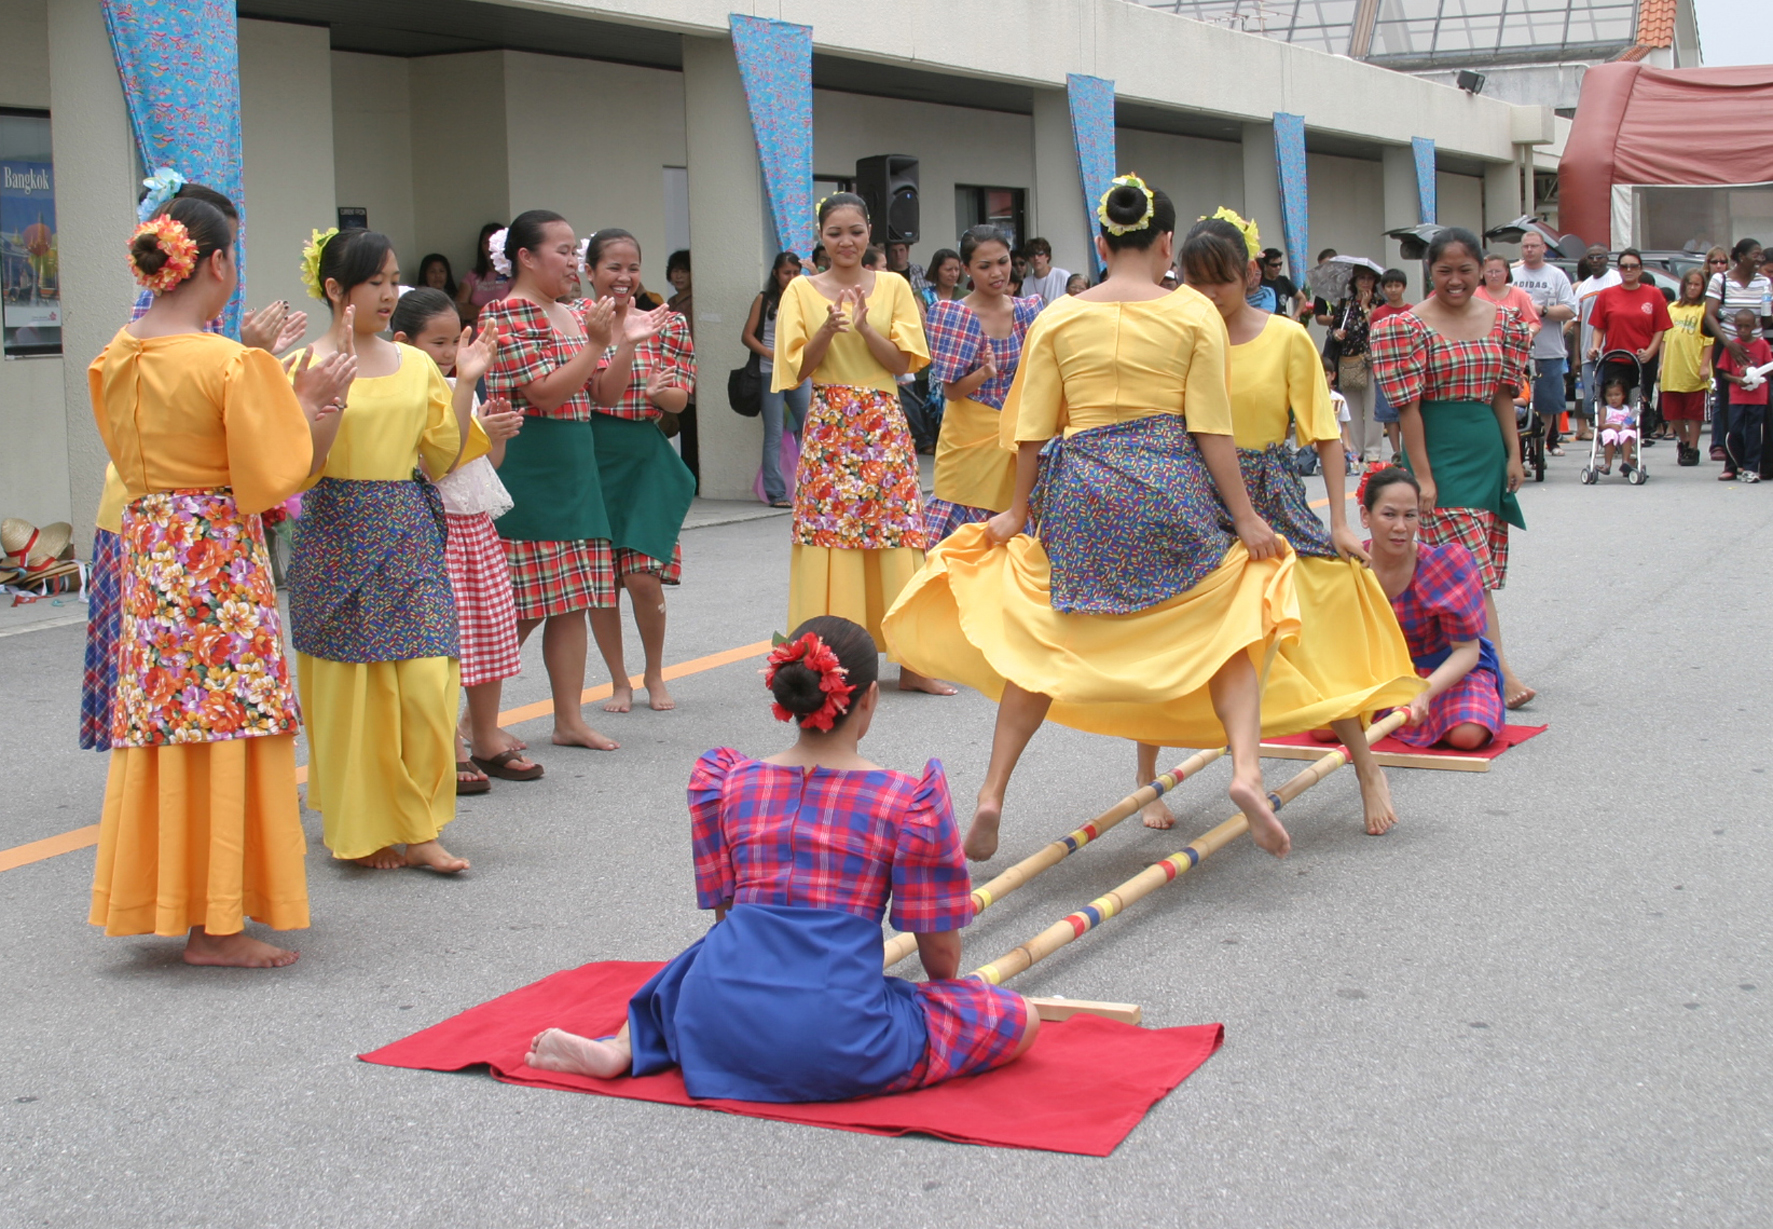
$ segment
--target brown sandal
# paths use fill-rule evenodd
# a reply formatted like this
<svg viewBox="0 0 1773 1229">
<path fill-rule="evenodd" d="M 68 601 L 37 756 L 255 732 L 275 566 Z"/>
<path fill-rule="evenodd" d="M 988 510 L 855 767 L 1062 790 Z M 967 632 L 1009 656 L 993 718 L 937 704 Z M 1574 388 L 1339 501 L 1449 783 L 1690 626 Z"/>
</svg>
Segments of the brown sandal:
<svg viewBox="0 0 1773 1229">
<path fill-rule="evenodd" d="M 468 761 L 457 761 L 456 766 L 457 777 L 456 786 L 456 796 L 482 795 L 491 791 L 491 782 L 484 774 L 477 780 L 463 781 L 460 774 L 475 772 L 478 766 Z"/>
<path fill-rule="evenodd" d="M 523 757 L 521 752 L 515 749 L 511 749 L 489 758 L 470 757 L 470 763 L 490 777 L 513 781 L 531 781 L 541 778 L 544 774 L 544 766 L 532 762 L 530 767 L 523 769 L 514 769 L 507 767 L 511 761 Z"/>
</svg>

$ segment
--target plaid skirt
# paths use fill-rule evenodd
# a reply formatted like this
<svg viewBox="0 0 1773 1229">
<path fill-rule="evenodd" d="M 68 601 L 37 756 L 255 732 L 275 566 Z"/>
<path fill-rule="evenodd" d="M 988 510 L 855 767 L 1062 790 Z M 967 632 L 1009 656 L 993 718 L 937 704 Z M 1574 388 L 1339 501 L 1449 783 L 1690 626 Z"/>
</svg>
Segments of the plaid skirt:
<svg viewBox="0 0 1773 1229">
<path fill-rule="evenodd" d="M 965 505 L 934 497 L 924 500 L 924 520 L 928 541 L 932 546 L 944 539 L 962 525 L 987 521 L 995 514 L 988 509 Z"/>
<path fill-rule="evenodd" d="M 973 978 L 917 982 L 914 993 L 928 1029 L 928 1043 L 923 1057 L 907 1074 L 882 1091 L 895 1092 L 934 1085 L 955 1078 L 992 1069 L 1008 1062 L 1028 1025 L 1030 1008 L 1023 995 Z"/>
<path fill-rule="evenodd" d="M 516 611 L 518 619 L 541 619 L 596 608 L 614 608 L 617 604 L 617 580 L 612 544 L 606 539 L 563 541 L 501 539 L 510 573 Z"/>
<path fill-rule="evenodd" d="M 1429 747 L 1438 742 L 1455 726 L 1466 722 L 1478 724 L 1495 735 L 1503 730 L 1506 720 L 1499 678 L 1490 668 L 1480 665 L 1431 702 L 1428 719 L 1421 726 L 1401 728 L 1392 735 L 1398 741 L 1414 747 Z M 1432 670 L 1419 668 L 1418 673 L 1426 677 Z"/>
<path fill-rule="evenodd" d="M 104 752 L 111 749 L 111 723 L 118 678 L 117 647 L 122 618 L 122 535 L 99 528 L 95 533 L 94 551 L 88 592 L 89 606 L 82 692 L 79 747 Z"/>
<path fill-rule="evenodd" d="M 682 565 L 681 545 L 677 544 L 673 547 L 671 560 L 667 563 L 630 548 L 618 547 L 614 549 L 614 563 L 616 574 L 621 577 L 637 573 L 657 575 L 663 585 L 677 585 L 681 583 Z"/>
<path fill-rule="evenodd" d="M 1420 540 L 1431 545 L 1442 545 L 1455 542 L 1466 547 L 1478 563 L 1482 587 L 1488 591 L 1500 590 L 1505 584 L 1509 548 L 1508 523 L 1501 515 L 1487 510 L 1464 507 L 1437 507 L 1421 520 Z"/>
<path fill-rule="evenodd" d="M 467 515 L 446 514 L 445 561 L 456 604 L 459 628 L 461 685 L 467 687 L 512 677 L 520 672 L 520 653 L 516 630 L 517 619 L 509 568 L 490 516 L 484 512 Z"/>
</svg>

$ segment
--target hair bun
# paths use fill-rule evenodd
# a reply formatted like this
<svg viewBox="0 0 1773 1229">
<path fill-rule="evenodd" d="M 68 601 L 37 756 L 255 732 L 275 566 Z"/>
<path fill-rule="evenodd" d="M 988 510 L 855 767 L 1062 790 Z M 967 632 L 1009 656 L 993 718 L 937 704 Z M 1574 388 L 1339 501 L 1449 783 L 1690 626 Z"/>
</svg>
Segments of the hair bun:
<svg viewBox="0 0 1773 1229">
<path fill-rule="evenodd" d="M 168 254 L 162 247 L 157 233 L 149 232 L 136 235 L 131 244 L 130 257 L 133 264 L 145 277 L 153 277 L 159 273 L 168 260 Z"/>
<path fill-rule="evenodd" d="M 793 714 L 803 716 L 816 712 L 823 706 L 825 699 L 819 674 L 800 661 L 784 663 L 777 670 L 771 688 L 776 702 Z"/>
<path fill-rule="evenodd" d="M 1131 185 L 1121 184 L 1114 187 L 1108 194 L 1106 209 L 1112 221 L 1118 225 L 1128 225 L 1136 223 L 1144 216 L 1148 203 L 1145 192 L 1139 188 Z"/>
</svg>

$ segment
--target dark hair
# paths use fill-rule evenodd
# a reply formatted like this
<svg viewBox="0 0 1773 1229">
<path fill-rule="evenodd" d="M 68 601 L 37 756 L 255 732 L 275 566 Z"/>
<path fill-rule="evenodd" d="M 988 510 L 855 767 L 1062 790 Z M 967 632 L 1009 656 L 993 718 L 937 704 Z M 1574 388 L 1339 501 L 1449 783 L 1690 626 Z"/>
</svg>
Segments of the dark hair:
<svg viewBox="0 0 1773 1229">
<path fill-rule="evenodd" d="M 1195 284 L 1220 284 L 1234 282 L 1240 285 L 1245 284 L 1248 264 L 1247 245 L 1242 233 L 1228 221 L 1218 218 L 1207 218 L 1196 222 L 1188 231 L 1182 247 L 1181 262 L 1189 282 Z"/>
<path fill-rule="evenodd" d="M 1631 386 L 1622 378 L 1615 377 L 1606 380 L 1603 386 L 1603 394 L 1614 389 L 1618 389 L 1622 395 L 1628 395 Z"/>
<path fill-rule="evenodd" d="M 1402 270 L 1395 268 L 1387 268 L 1380 278 L 1381 286 L 1391 283 L 1395 283 L 1407 285 L 1409 276 Z"/>
<path fill-rule="evenodd" d="M 1420 494 L 1420 483 L 1412 472 L 1400 466 L 1389 466 L 1372 474 L 1367 478 L 1362 501 L 1364 508 L 1369 512 L 1376 506 L 1381 492 L 1387 487 L 1401 483 L 1407 485 Z"/>
<path fill-rule="evenodd" d="M 1278 249 L 1272 247 L 1261 250 L 1260 257 L 1264 263 L 1282 259 L 1284 254 Z"/>
<path fill-rule="evenodd" d="M 1337 250 L 1332 248 L 1326 248 L 1318 253 L 1317 260 L 1320 264 L 1326 260 L 1337 255 Z"/>
<path fill-rule="evenodd" d="M 318 270 L 318 278 L 323 291 L 330 279 L 340 286 L 341 300 L 336 304 L 328 297 L 328 303 L 336 313 L 353 289 L 379 274 L 389 254 L 393 251 L 391 241 L 383 233 L 360 229 L 349 229 L 331 238 L 323 248 Z"/>
<path fill-rule="evenodd" d="M 484 279 L 495 273 L 489 256 L 487 239 L 503 227 L 498 222 L 487 222 L 480 230 L 476 246 L 475 262 L 473 272 L 480 278 Z M 510 252 L 510 246 L 507 242 L 507 256 Z"/>
<path fill-rule="evenodd" d="M 862 263 L 866 266 L 878 261 L 886 260 L 884 245 L 872 244 L 866 247 Z"/>
<path fill-rule="evenodd" d="M 1628 247 L 1618 252 L 1618 259 L 1623 260 L 1627 255 L 1636 258 L 1639 262 L 1641 267 L 1643 260 L 1641 252 L 1637 249 L 1633 247 Z"/>
<path fill-rule="evenodd" d="M 559 214 L 549 210 L 528 210 L 516 217 L 507 228 L 504 249 L 514 277 L 520 267 L 519 252 L 527 250 L 536 251 L 545 240 L 545 227 L 555 223 L 563 223 L 567 220 Z"/>
<path fill-rule="evenodd" d="M 1050 260 L 1052 256 L 1051 244 L 1044 238 L 1037 237 L 1029 240 L 1025 246 L 1025 250 L 1030 257 L 1037 255 L 1044 255 Z"/>
<path fill-rule="evenodd" d="M 431 321 L 439 316 L 448 315 L 459 329 L 460 321 L 452 296 L 435 288 L 419 286 L 409 290 L 400 297 L 390 317 L 390 331 L 414 338 Z"/>
<path fill-rule="evenodd" d="M 175 198 L 155 216 L 166 216 L 182 225 L 197 248 L 197 261 L 190 274 L 180 283 L 194 276 L 197 268 L 215 251 L 227 248 L 234 241 L 235 229 L 228 214 L 206 200 L 193 196 Z M 142 274 L 151 277 L 160 272 L 168 258 L 168 253 L 161 247 L 159 237 L 153 234 L 142 234 L 135 237 L 130 246 L 130 260 Z"/>
<path fill-rule="evenodd" d="M 627 230 L 619 228 L 604 228 L 595 232 L 590 238 L 586 253 L 585 262 L 588 267 L 595 266 L 609 247 L 620 242 L 628 242 L 636 248 L 637 257 L 641 255 L 641 247 L 637 239 Z"/>
<path fill-rule="evenodd" d="M 828 258 L 828 253 L 823 244 L 815 244 L 811 254 L 812 261 L 816 265 L 819 256 L 824 253 Z"/>
<path fill-rule="evenodd" d="M 427 270 L 435 263 L 442 263 L 445 273 L 445 284 L 442 291 L 453 299 L 457 291 L 457 285 L 453 275 L 453 270 L 450 262 L 446 256 L 440 253 L 430 253 L 423 257 L 420 263 L 417 276 L 417 284 L 424 287 Z"/>
<path fill-rule="evenodd" d="M 1746 237 L 1738 240 L 1732 248 L 1730 253 L 1732 260 L 1738 262 L 1751 251 L 1763 247 L 1758 240 Z"/>
<path fill-rule="evenodd" d="M 943 248 L 935 251 L 929 259 L 927 266 L 928 279 L 933 287 L 936 274 L 945 262 L 952 260 L 960 263 L 963 267 L 963 273 L 965 262 L 959 253 L 952 249 Z"/>
<path fill-rule="evenodd" d="M 824 199 L 818 209 L 818 223 L 821 231 L 830 214 L 841 208 L 853 208 L 860 212 L 865 222 L 871 220 L 865 200 L 858 195 L 848 192 L 838 192 Z"/>
<path fill-rule="evenodd" d="M 691 255 L 689 249 L 678 249 L 669 255 L 666 265 L 666 276 L 668 280 L 670 275 L 680 268 L 687 273 L 691 271 Z"/>
<path fill-rule="evenodd" d="M 1577 260 L 1575 270 L 1578 281 L 1586 280 L 1592 276 L 1592 268 L 1589 258 L 1585 255 Z"/>
<path fill-rule="evenodd" d="M 988 224 L 982 224 L 971 227 L 962 234 L 959 243 L 959 257 L 964 265 L 969 265 L 978 248 L 988 243 L 1002 244 L 1007 250 L 1011 246 L 1008 236 L 998 227 Z"/>
<path fill-rule="evenodd" d="M 1431 266 L 1440 260 L 1443 255 L 1454 246 L 1463 246 L 1475 260 L 1481 262 L 1485 255 L 1483 247 L 1475 234 L 1465 228 L 1457 227 L 1448 227 L 1438 233 L 1428 245 L 1426 256 L 1427 263 Z"/>
<path fill-rule="evenodd" d="M 1121 235 L 1111 233 L 1104 222 L 1100 233 L 1110 251 L 1135 250 L 1148 250 L 1162 233 L 1173 233 L 1176 225 L 1175 209 L 1169 197 L 1162 190 L 1150 189 L 1152 199 L 1148 202 L 1145 190 L 1128 184 L 1120 184 L 1111 188 L 1107 194 L 1104 210 L 1109 221 L 1120 226 L 1138 223 L 1149 205 L 1154 211 L 1150 221 L 1140 228 Z"/>
<path fill-rule="evenodd" d="M 800 265 L 798 254 L 792 251 L 782 251 L 777 254 L 772 263 L 769 277 L 762 292 L 763 304 L 763 314 L 759 319 L 769 319 L 777 314 L 782 291 L 778 281 L 778 274 L 790 261 Z"/>
<path fill-rule="evenodd" d="M 878 647 L 867 630 L 854 622 L 837 616 L 825 615 L 807 619 L 791 632 L 790 641 L 796 641 L 809 632 L 818 636 L 832 651 L 845 671 L 846 681 L 852 688 L 848 709 L 834 718 L 833 729 L 839 728 L 849 719 L 869 686 L 876 682 L 878 674 Z M 787 663 L 777 669 L 772 686 L 775 701 L 799 719 L 817 712 L 823 707 L 826 697 L 820 686 L 820 675 L 801 662 Z"/>
<path fill-rule="evenodd" d="M 187 183 L 157 209 L 152 217 L 165 216 L 174 200 L 196 200 L 210 205 L 222 213 L 229 221 L 237 223 L 239 219 L 238 211 L 234 203 L 221 192 L 202 184 Z M 144 187 L 138 197 L 138 202 L 146 197 L 148 190 Z"/>
</svg>

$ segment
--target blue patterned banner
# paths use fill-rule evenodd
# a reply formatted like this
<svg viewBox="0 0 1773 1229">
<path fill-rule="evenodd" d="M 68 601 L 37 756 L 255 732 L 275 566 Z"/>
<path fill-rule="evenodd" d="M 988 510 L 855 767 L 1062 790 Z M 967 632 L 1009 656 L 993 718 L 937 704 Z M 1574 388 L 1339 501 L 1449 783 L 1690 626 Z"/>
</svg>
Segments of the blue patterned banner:
<svg viewBox="0 0 1773 1229">
<path fill-rule="evenodd" d="M 1097 277 L 1104 270 L 1094 247 L 1096 207 L 1116 174 L 1116 147 L 1113 81 L 1077 74 L 1067 74 L 1067 89 L 1069 109 L 1085 207 L 1086 227 L 1086 245 Z"/>
<path fill-rule="evenodd" d="M 102 0 L 102 8 L 136 142 L 145 168 L 172 167 L 191 182 L 204 184 L 227 196 L 242 214 L 237 249 L 242 284 L 224 314 L 226 332 L 237 339 L 244 292 L 245 252 L 245 209 L 236 9 L 231 0 L 192 0 L 177 4 L 151 0 Z"/>
<path fill-rule="evenodd" d="M 1313 266 L 1310 262 L 1308 181 L 1305 142 L 1305 121 L 1302 115 L 1276 112 L 1272 114 L 1284 240 L 1292 279 L 1303 289 L 1306 275 Z"/>
<path fill-rule="evenodd" d="M 1420 223 L 1437 223 L 1437 189 L 1435 143 L 1431 138 L 1412 137 L 1412 149 L 1415 163 L 1419 200 Z"/>
<path fill-rule="evenodd" d="M 793 251 L 809 262 L 816 242 L 816 225 L 812 187 L 812 140 L 811 27 L 732 13 L 731 32 L 759 154 L 779 249 Z"/>
</svg>

